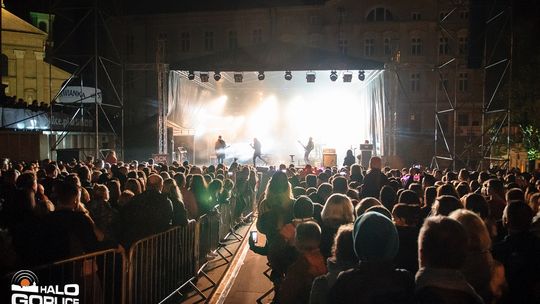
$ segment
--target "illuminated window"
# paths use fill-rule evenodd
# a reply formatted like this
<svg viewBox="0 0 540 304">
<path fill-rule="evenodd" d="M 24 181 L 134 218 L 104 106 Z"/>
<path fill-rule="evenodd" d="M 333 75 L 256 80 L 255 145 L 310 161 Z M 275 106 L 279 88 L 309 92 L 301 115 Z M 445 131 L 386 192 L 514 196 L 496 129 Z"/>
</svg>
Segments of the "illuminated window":
<svg viewBox="0 0 540 304">
<path fill-rule="evenodd" d="M 214 49 L 214 32 L 208 31 L 206 31 L 204 36 L 205 38 L 204 42 L 205 47 L 205 51 L 213 51 Z"/>
<path fill-rule="evenodd" d="M 421 38 L 415 37 L 411 39 L 411 54 L 415 56 L 418 56 L 422 54 L 422 42 Z"/>
<path fill-rule="evenodd" d="M 394 20 L 394 18 L 391 12 L 387 9 L 382 7 L 379 7 L 372 10 L 368 13 L 367 20 L 372 22 L 375 21 L 390 21 Z"/>
<path fill-rule="evenodd" d="M 412 20 L 417 21 L 421 20 L 421 13 L 419 12 L 412 12 L 412 15 L 411 13 Z"/>
</svg>

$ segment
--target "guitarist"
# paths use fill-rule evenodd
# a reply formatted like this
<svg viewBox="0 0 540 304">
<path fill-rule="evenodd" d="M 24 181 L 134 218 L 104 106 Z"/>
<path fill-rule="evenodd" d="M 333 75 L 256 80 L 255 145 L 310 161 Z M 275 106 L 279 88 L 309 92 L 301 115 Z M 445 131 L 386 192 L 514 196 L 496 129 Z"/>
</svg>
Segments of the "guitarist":
<svg viewBox="0 0 540 304">
<path fill-rule="evenodd" d="M 262 160 L 266 165 L 267 163 L 261 156 L 261 145 L 260 141 L 256 138 L 253 139 L 253 144 L 250 144 L 250 146 L 254 149 L 253 156 L 253 166 L 256 167 L 256 159 L 258 158 Z"/>
<path fill-rule="evenodd" d="M 312 137 L 309 137 L 308 143 L 304 146 L 299 140 L 299 142 L 305 150 L 304 157 L 305 164 L 310 164 L 309 156 L 311 152 L 314 148 L 314 145 Z"/>
<path fill-rule="evenodd" d="M 215 143 L 215 151 L 217 159 L 217 163 L 222 165 L 225 158 L 225 150 L 227 146 L 226 145 L 225 141 L 223 140 L 221 135 L 219 135 L 217 140 Z"/>
</svg>

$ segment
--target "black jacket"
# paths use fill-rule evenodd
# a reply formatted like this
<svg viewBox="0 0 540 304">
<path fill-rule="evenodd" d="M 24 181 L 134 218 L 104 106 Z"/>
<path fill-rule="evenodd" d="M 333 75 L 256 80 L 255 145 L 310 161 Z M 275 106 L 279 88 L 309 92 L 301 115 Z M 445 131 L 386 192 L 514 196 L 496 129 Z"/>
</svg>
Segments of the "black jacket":
<svg viewBox="0 0 540 304">
<path fill-rule="evenodd" d="M 412 274 L 405 270 L 399 269 L 395 269 L 390 261 L 382 262 L 383 261 L 372 262 L 362 261 L 359 265 L 352 269 L 342 272 L 331 289 L 328 296 L 327 303 L 389 303 L 412 303 L 414 292 L 414 278 Z"/>
</svg>

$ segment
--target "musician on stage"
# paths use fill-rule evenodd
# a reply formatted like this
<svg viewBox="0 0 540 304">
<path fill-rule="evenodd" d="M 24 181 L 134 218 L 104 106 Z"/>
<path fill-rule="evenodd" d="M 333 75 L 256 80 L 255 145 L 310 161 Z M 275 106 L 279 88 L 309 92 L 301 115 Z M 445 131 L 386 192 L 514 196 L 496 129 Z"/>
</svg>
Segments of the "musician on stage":
<svg viewBox="0 0 540 304">
<path fill-rule="evenodd" d="M 261 145 L 260 141 L 256 138 L 253 139 L 253 144 L 250 144 L 253 149 L 254 149 L 253 158 L 253 164 L 256 168 L 256 158 L 258 158 L 264 162 L 266 165 L 267 163 L 261 156 Z"/>
<path fill-rule="evenodd" d="M 305 151 L 304 156 L 305 165 L 306 164 L 310 164 L 309 156 L 311 152 L 314 148 L 314 145 L 312 137 L 309 137 L 308 143 L 304 146 L 305 145 L 302 145 Z"/>
<path fill-rule="evenodd" d="M 218 164 L 222 164 L 225 158 L 225 152 L 226 144 L 221 135 L 219 135 L 218 138 L 215 143 L 215 151 L 217 159 L 217 162 Z"/>
</svg>

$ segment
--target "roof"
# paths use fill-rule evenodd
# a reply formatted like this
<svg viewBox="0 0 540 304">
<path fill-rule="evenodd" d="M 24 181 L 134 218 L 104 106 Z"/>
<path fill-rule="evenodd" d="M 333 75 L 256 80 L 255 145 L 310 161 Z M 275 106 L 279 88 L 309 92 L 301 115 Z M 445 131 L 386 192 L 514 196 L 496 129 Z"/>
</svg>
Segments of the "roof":
<svg viewBox="0 0 540 304">
<path fill-rule="evenodd" d="M 8 31 L 15 32 L 28 33 L 47 36 L 48 34 L 35 27 L 31 24 L 20 18 L 8 11 L 4 8 L 2 8 L 2 31 Z"/>
<path fill-rule="evenodd" d="M 267 43 L 239 48 L 193 58 L 183 60 L 175 62 L 171 59 L 170 70 L 220 71 L 262 71 L 307 70 L 379 70 L 384 68 L 384 63 L 378 61 L 344 55 L 338 52 L 334 52 L 322 49 L 309 47 L 301 45 L 277 41 L 272 41 Z"/>
</svg>

